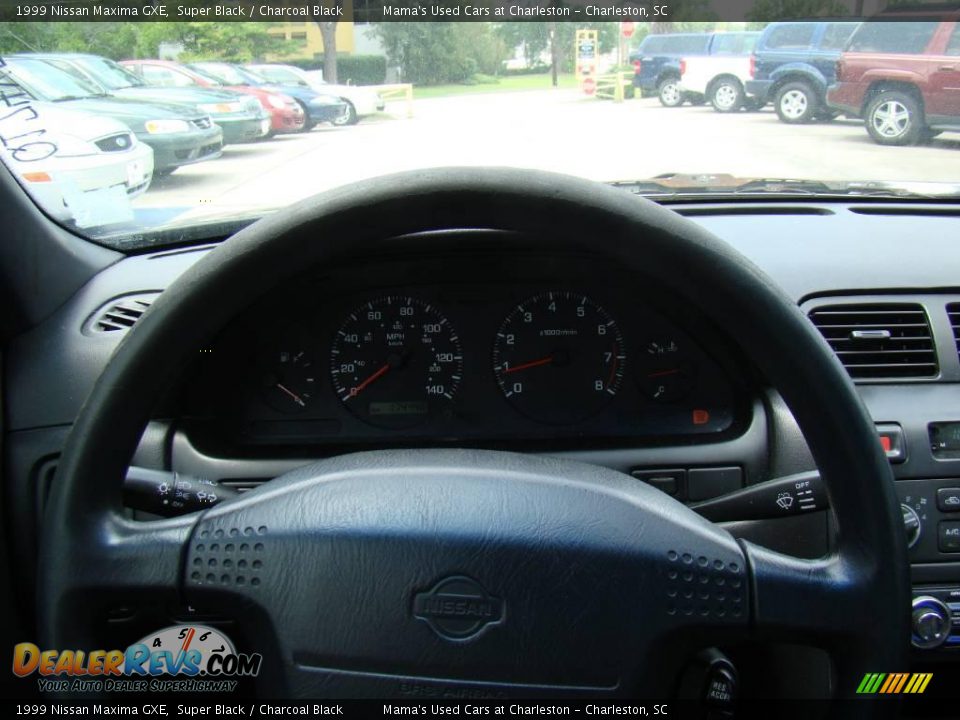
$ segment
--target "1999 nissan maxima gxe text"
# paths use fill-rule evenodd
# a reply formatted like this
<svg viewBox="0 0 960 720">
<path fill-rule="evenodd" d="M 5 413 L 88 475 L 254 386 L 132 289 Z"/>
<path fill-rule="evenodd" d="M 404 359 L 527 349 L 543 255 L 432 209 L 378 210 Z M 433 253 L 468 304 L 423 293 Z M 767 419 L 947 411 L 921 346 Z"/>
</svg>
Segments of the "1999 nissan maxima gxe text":
<svg viewBox="0 0 960 720">
<path fill-rule="evenodd" d="M 674 717 L 912 717 L 956 707 L 960 633 L 960 153 L 949 133 L 908 148 L 874 144 L 855 118 L 785 125 L 770 108 L 726 113 L 604 91 L 607 81 L 631 83 L 616 67 L 655 25 L 562 25 L 553 36 L 557 78 L 525 51 L 545 27 L 487 23 L 338 23 L 339 48 L 377 47 L 383 62 L 342 56 L 331 68 L 290 39 L 295 29 L 248 23 L 221 36 L 217 25 L 133 22 L 127 30 L 84 27 L 101 46 L 78 49 L 73 23 L 13 23 L 0 38 L 0 321 L 2 428 L 0 647 L 10 662 L 0 684 L 21 715 L 163 707 L 166 714 L 290 714 L 641 714 Z M 56 209 L 24 181 L 24 166 L 54 155 L 65 132 L 4 68 L 25 42 L 33 53 L 83 52 L 194 63 L 283 63 L 301 50 L 334 84 L 360 79 L 387 104 L 365 120 L 223 148 L 221 157 L 179 169 L 127 198 L 119 220 L 109 188 L 58 194 Z M 757 32 L 765 23 L 685 24 L 684 32 Z M 642 131 L 650 141 L 627 151 L 621 141 Z"/>
</svg>

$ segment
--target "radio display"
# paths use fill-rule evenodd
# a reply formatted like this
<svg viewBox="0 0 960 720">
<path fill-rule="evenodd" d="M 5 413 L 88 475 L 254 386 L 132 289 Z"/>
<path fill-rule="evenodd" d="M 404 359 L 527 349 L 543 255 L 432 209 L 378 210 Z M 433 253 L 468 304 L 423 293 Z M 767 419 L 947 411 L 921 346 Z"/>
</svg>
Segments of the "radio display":
<svg viewBox="0 0 960 720">
<path fill-rule="evenodd" d="M 932 452 L 935 457 L 942 458 L 960 458 L 960 422 L 937 422 L 928 424 L 929 438 Z"/>
</svg>

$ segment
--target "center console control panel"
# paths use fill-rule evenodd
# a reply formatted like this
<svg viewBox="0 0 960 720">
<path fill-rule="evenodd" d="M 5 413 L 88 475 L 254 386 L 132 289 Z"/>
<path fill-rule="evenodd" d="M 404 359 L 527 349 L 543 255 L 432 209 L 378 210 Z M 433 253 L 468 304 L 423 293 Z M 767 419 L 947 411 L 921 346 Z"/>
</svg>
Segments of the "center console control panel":
<svg viewBox="0 0 960 720">
<path fill-rule="evenodd" d="M 960 478 L 938 479 L 898 480 L 895 485 L 901 504 L 911 563 L 960 562 Z"/>
</svg>

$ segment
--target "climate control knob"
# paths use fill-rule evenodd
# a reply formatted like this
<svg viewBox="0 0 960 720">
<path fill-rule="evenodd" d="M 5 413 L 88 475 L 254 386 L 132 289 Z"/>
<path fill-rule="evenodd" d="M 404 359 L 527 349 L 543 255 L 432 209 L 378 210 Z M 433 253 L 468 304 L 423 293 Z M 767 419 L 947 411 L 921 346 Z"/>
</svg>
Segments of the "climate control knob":
<svg viewBox="0 0 960 720">
<path fill-rule="evenodd" d="M 906 504 L 901 504 L 904 527 L 907 540 L 908 548 L 912 548 L 916 544 L 920 537 L 922 529 L 922 523 L 920 517 L 913 508 Z"/>
<path fill-rule="evenodd" d="M 919 596 L 913 599 L 912 608 L 912 644 L 916 647 L 922 649 L 933 649 L 943 644 L 950 635 L 952 620 L 951 611 L 942 601 L 930 596 Z"/>
</svg>

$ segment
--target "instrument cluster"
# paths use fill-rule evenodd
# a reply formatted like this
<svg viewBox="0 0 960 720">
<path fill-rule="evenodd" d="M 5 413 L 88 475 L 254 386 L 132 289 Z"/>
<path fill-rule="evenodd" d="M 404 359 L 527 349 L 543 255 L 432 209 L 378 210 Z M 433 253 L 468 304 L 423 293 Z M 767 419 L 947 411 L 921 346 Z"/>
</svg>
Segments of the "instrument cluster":
<svg viewBox="0 0 960 720">
<path fill-rule="evenodd" d="M 582 259 L 565 263 L 544 259 L 545 273 L 531 257 L 529 273 L 493 264 L 485 274 L 483 260 L 436 264 L 436 273 L 416 271 L 401 260 L 314 277 L 262 300 L 236 322 L 204 353 L 183 392 L 184 421 L 196 441 L 236 453 L 244 448 L 448 444 L 508 446 L 519 441 L 568 447 L 600 441 L 619 442 L 714 439 L 734 433 L 742 416 L 733 363 L 721 340 L 700 336 L 666 316 L 656 301 L 612 269 Z"/>
</svg>

